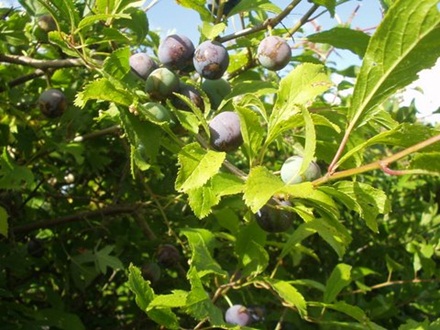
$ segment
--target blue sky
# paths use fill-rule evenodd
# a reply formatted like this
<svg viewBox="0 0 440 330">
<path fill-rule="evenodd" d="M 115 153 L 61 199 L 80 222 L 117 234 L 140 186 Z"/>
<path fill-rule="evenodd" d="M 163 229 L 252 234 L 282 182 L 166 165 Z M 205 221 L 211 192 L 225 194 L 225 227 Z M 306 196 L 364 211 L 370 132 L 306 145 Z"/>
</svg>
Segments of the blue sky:
<svg viewBox="0 0 440 330">
<path fill-rule="evenodd" d="M 196 45 L 199 37 L 198 26 L 200 22 L 198 14 L 194 11 L 180 6 L 173 0 L 160 0 L 148 11 L 148 16 L 151 29 L 159 31 L 162 36 L 173 33 L 179 33 L 188 36 Z M 357 13 L 352 21 L 351 27 L 362 29 L 374 27 L 380 22 L 382 15 L 379 0 L 366 0 L 362 1 L 352 1 L 337 7 L 337 14 L 333 18 L 327 13 L 316 19 L 315 23 L 321 25 L 323 29 L 327 29 L 336 25 L 347 22 L 357 6 L 359 6 Z M 304 1 L 288 16 L 283 20 L 283 24 L 287 27 L 293 26 L 311 6 L 309 2 Z M 338 51 L 338 56 L 334 55 L 333 58 L 340 69 L 355 63 L 360 63 L 359 58 L 350 52 L 346 51 Z M 274 0 L 273 3 L 282 8 L 292 1 L 290 0 Z M 233 31 L 233 26 L 238 24 L 237 18 L 232 17 L 229 21 L 229 32 Z M 311 24 L 308 29 L 312 33 L 313 33 Z M 153 1 L 146 1 L 147 5 Z M 322 12 L 318 9 L 317 13 Z"/>
<path fill-rule="evenodd" d="M 172 33 L 180 33 L 186 35 L 197 45 L 199 36 L 198 27 L 200 22 L 198 14 L 195 11 L 179 6 L 175 0 L 158 0 L 156 4 L 149 10 L 148 15 L 151 29 L 159 31 L 162 36 Z M 316 19 L 315 23 L 327 29 L 349 20 L 355 8 L 359 6 L 357 13 L 354 17 L 351 24 L 352 28 L 367 29 L 376 26 L 380 21 L 382 16 L 380 4 L 379 0 L 359 0 L 357 1 L 351 1 L 336 8 L 337 15 L 332 18 L 329 14 L 325 14 Z M 435 69 L 429 71 L 425 70 L 420 74 L 421 79 L 410 86 L 402 95 L 404 103 L 408 104 L 411 100 L 415 99 L 417 107 L 426 115 L 440 107 L 440 99 L 438 96 L 438 86 L 440 86 L 440 61 L 438 61 Z M 350 52 L 338 50 L 330 59 L 334 61 L 338 68 L 343 68 L 353 64 L 360 64 L 359 58 Z M 283 20 L 283 24 L 288 27 L 293 26 L 297 21 L 310 7 L 310 3 L 303 1 L 292 13 Z M 17 0 L 0 0 L 0 6 L 17 6 Z M 292 1 L 290 0 L 273 0 L 272 2 L 282 8 Z M 234 18 L 230 18 L 229 29 L 233 29 L 234 25 Z M 155 0 L 145 0 L 145 6 L 157 1 Z M 311 25 L 306 31 L 306 35 L 313 32 Z M 417 90 L 417 86 L 423 89 L 423 93 Z"/>
</svg>

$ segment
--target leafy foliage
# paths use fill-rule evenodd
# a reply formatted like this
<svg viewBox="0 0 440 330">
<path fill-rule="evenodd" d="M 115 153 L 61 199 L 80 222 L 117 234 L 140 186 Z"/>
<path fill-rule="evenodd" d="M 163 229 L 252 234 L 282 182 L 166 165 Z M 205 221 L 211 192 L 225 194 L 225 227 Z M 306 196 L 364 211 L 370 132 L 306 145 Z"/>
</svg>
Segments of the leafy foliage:
<svg viewBox="0 0 440 330">
<path fill-rule="evenodd" d="M 386 15 L 371 35 L 343 25 L 295 39 L 312 15 L 323 9 L 334 17 L 341 3 L 333 0 L 294 1 L 284 9 L 267 0 L 230 2 L 226 15 L 222 1 L 209 9 L 203 0 L 180 0 L 177 4 L 200 15 L 200 42 L 213 39 L 227 48 L 230 63 L 224 76 L 227 92 L 202 87 L 204 79 L 189 66 L 174 70 L 182 85 L 190 86 L 203 102 L 203 107 L 177 89 L 168 98 L 157 100 L 145 90 L 145 80 L 131 71 L 129 59 L 133 53 L 148 52 L 155 61 L 161 37 L 148 26 L 149 9 L 143 10 L 143 1 L 21 0 L 19 8 L 0 8 L 0 264 L 1 328 L 111 329 L 232 329 L 223 316 L 229 305 L 243 305 L 254 321 L 246 328 L 263 329 L 295 328 L 306 329 L 433 329 L 439 326 L 440 231 L 439 130 L 435 125 L 418 122 L 415 107 L 402 108 L 394 94 L 417 78 L 418 71 L 431 67 L 440 55 L 440 15 L 437 0 L 381 0 Z M 243 143 L 237 151 L 221 152 L 210 147 L 209 121 L 224 110 L 238 114 Z M 293 35 L 295 53 L 287 67 L 277 72 L 267 71 L 257 61 L 257 47 L 267 31 L 288 41 Z M 269 202 L 295 214 L 293 225 L 285 232 L 266 232 L 258 225 L 254 215 Z M 302 156 L 302 173 L 312 161 L 320 165 L 323 176 L 311 182 L 285 184 L 278 173 L 285 160 L 294 155 Z M 64 92 L 69 108 L 58 118 L 46 118 L 37 106 L 40 93 L 53 87 Z M 363 59 L 360 68 L 338 72 L 319 50 L 348 49 Z M 310 8 L 298 25 L 287 27 L 280 23 L 302 3 Z M 243 27 L 231 33 L 231 16 L 239 15 Z M 43 25 L 40 20 L 43 15 L 54 24 Z M 339 75 L 343 82 L 335 84 L 332 76 Z"/>
</svg>

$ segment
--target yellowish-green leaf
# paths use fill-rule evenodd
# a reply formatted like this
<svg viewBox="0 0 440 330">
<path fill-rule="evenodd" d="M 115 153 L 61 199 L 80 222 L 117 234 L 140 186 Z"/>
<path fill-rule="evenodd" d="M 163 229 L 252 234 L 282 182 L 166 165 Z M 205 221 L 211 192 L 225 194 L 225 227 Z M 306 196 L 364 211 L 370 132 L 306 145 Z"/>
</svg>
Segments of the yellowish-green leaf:
<svg viewBox="0 0 440 330">
<path fill-rule="evenodd" d="M 203 186 L 210 178 L 217 174 L 226 156 L 225 152 L 219 152 L 203 149 L 198 143 L 192 143 L 182 148 L 179 154 L 178 159 L 180 168 L 178 174 L 175 185 L 176 189 L 183 192 Z"/>
</svg>

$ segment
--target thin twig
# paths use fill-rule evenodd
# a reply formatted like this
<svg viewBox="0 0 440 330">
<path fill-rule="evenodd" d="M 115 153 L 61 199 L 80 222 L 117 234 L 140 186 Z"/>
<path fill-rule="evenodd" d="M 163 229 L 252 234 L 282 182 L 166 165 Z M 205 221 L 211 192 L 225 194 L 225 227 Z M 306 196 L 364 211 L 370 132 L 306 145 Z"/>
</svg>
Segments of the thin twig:
<svg viewBox="0 0 440 330">
<path fill-rule="evenodd" d="M 40 77 L 46 74 L 46 71 L 40 70 L 42 69 L 38 69 L 33 72 L 33 73 L 25 75 L 8 82 L 8 87 L 11 88 L 25 83 L 30 80 Z M 7 89 L 5 88 L 1 88 L 0 86 L 0 93 L 6 91 Z"/>
<path fill-rule="evenodd" d="M 98 210 L 81 212 L 74 214 L 66 216 L 59 217 L 54 219 L 38 221 L 15 227 L 11 230 L 16 234 L 21 233 L 26 233 L 37 229 L 48 228 L 56 227 L 56 226 L 73 222 L 80 221 L 84 219 L 96 217 L 109 216 L 126 213 L 131 213 L 139 209 L 142 205 L 142 203 L 137 203 L 135 204 L 131 204 L 111 206 Z"/>
<path fill-rule="evenodd" d="M 389 281 L 377 284 L 370 287 L 368 291 L 364 289 L 360 289 L 352 291 L 341 293 L 341 295 L 350 295 L 369 292 L 369 291 L 374 290 L 375 290 L 389 286 L 398 285 L 410 284 L 423 283 L 435 283 L 440 282 L 440 279 L 424 279 L 414 278 L 416 279 L 408 280 L 403 280 Z"/>
<path fill-rule="evenodd" d="M 363 173 L 368 171 L 380 169 L 385 170 L 385 173 L 392 174 L 392 170 L 388 170 L 388 165 L 400 159 L 416 152 L 431 145 L 440 141 L 440 134 L 439 134 L 405 149 L 397 153 L 390 156 L 374 162 L 355 168 L 337 172 L 333 172 L 329 171 L 326 175 L 312 182 L 316 186 L 320 185 L 331 180 L 339 179 Z M 417 173 L 413 171 L 404 174 L 412 174 Z M 419 174 L 421 172 L 416 172 Z"/>
<path fill-rule="evenodd" d="M 0 54 L 0 62 L 29 66 L 40 69 L 59 68 L 74 67 L 85 66 L 84 62 L 79 59 L 75 58 L 62 59 L 52 60 L 40 60 L 25 56 Z"/>
<path fill-rule="evenodd" d="M 262 24 L 233 33 L 217 39 L 217 41 L 222 42 L 222 43 L 231 40 L 248 35 L 267 29 L 269 27 L 274 27 L 280 23 L 284 18 L 288 16 L 293 9 L 302 1 L 300 0 L 294 0 L 279 14 L 275 17 L 266 19 Z"/>
</svg>

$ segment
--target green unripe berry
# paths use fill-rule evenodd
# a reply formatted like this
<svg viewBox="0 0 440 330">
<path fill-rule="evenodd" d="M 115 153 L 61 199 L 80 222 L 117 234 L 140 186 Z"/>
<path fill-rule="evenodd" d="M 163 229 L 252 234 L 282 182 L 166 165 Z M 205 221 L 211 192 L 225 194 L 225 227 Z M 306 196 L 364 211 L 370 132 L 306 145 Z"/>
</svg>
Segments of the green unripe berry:
<svg viewBox="0 0 440 330">
<path fill-rule="evenodd" d="M 303 157 L 299 156 L 292 156 L 285 161 L 281 168 L 281 178 L 285 184 L 293 184 L 300 183 L 306 181 L 313 181 L 321 176 L 321 171 L 319 167 L 316 163 L 312 161 L 307 168 L 304 173 L 300 174 L 301 169 L 303 161 Z"/>
</svg>

